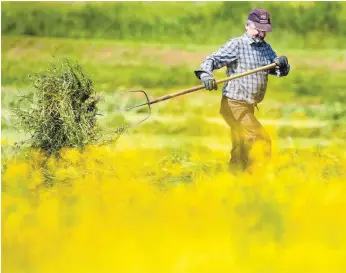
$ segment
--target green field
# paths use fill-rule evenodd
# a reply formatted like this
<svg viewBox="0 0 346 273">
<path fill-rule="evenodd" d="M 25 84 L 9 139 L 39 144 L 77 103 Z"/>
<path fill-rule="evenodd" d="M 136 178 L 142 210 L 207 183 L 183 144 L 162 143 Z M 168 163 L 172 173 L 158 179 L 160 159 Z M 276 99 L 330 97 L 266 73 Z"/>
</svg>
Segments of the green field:
<svg viewBox="0 0 346 273">
<path fill-rule="evenodd" d="M 33 88 L 27 75 L 48 69 L 49 63 L 54 61 L 54 56 L 61 54 L 74 62 L 78 62 L 92 79 L 96 90 L 101 95 L 100 114 L 107 117 L 106 125 L 112 129 L 116 124 L 112 116 L 116 115 L 111 111 L 119 100 L 116 92 L 130 90 L 144 89 L 152 99 L 163 95 L 200 84 L 193 73 L 205 56 L 211 53 L 217 46 L 181 45 L 177 47 L 166 44 L 140 43 L 116 41 L 90 40 L 76 40 L 61 38 L 43 38 L 2 36 L 2 132 L 4 137 L 9 136 L 9 142 L 23 137 L 12 129 L 10 107 L 14 105 L 19 95 Z M 313 145 L 341 141 L 345 136 L 344 123 L 345 106 L 343 100 L 345 93 L 345 84 L 342 78 L 346 70 L 346 66 L 343 57 L 346 51 L 319 50 L 306 52 L 304 57 L 300 51 L 282 50 L 288 57 L 292 66 L 292 71 L 288 78 L 271 77 L 265 100 L 259 106 L 258 116 L 265 126 L 269 126 L 277 132 L 284 147 L 289 143 L 301 143 L 305 146 L 304 139 Z M 222 147 L 227 146 L 229 132 L 218 112 L 221 93 L 202 90 L 197 92 L 157 104 L 152 106 L 152 115 L 149 120 L 131 130 L 131 135 L 146 134 L 151 137 L 147 141 L 158 143 L 156 136 L 173 135 L 187 141 L 190 136 L 209 137 L 218 134 L 217 142 L 222 141 Z M 135 121 L 142 117 L 139 113 L 131 111 L 124 116 L 130 121 Z M 225 77 L 223 69 L 214 74 L 219 78 Z M 311 137 L 317 140 L 311 142 Z"/>
</svg>

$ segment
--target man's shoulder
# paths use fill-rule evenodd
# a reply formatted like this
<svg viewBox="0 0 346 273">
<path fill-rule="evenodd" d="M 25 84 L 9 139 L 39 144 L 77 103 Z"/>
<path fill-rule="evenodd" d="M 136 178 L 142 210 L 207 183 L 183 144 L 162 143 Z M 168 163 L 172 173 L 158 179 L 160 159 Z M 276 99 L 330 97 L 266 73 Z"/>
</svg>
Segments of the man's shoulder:
<svg viewBox="0 0 346 273">
<path fill-rule="evenodd" d="M 253 41 L 245 32 L 243 35 L 236 37 L 232 38 L 241 46 L 244 46 L 249 45 L 254 42 Z"/>
<path fill-rule="evenodd" d="M 243 36 L 236 36 L 231 38 L 227 41 L 230 42 L 232 41 L 233 43 L 233 41 L 236 42 L 237 42 L 243 38 Z"/>
<path fill-rule="evenodd" d="M 241 38 L 242 37 L 233 37 L 229 39 L 228 39 L 225 44 L 228 45 L 238 45 Z"/>
</svg>

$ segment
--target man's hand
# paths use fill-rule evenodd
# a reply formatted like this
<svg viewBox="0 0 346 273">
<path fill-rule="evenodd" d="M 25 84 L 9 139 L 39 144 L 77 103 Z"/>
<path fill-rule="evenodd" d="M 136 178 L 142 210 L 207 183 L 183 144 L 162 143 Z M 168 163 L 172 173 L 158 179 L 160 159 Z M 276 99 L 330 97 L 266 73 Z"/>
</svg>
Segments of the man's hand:
<svg viewBox="0 0 346 273">
<path fill-rule="evenodd" d="M 288 60 L 286 56 L 278 56 L 280 57 L 276 57 L 274 60 L 274 62 L 279 68 L 280 69 L 285 69 L 288 65 Z"/>
<path fill-rule="evenodd" d="M 290 70 L 290 65 L 288 64 L 288 60 L 286 56 L 279 56 L 274 59 L 274 63 L 277 65 L 275 69 L 276 74 L 280 77 L 288 75 Z"/>
<path fill-rule="evenodd" d="M 218 88 L 215 80 L 214 77 L 206 73 L 203 73 L 200 78 L 205 88 L 210 91 L 213 90 L 217 90 Z"/>
</svg>

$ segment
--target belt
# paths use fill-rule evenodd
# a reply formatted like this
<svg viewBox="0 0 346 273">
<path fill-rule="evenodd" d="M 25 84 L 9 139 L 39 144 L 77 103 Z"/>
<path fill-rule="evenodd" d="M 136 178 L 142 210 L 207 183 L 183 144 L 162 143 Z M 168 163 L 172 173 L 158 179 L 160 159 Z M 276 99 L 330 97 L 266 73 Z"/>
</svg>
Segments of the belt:
<svg viewBox="0 0 346 273">
<path fill-rule="evenodd" d="M 258 112 L 259 110 L 258 105 L 256 101 L 254 104 L 253 102 L 253 106 L 257 108 Z"/>
</svg>

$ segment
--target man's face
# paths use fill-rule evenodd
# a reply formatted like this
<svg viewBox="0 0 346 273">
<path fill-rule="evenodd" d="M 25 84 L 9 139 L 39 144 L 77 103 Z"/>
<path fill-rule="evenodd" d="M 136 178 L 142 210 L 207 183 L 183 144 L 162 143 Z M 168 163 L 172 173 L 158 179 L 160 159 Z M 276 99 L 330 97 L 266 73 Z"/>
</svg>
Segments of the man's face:
<svg viewBox="0 0 346 273">
<path fill-rule="evenodd" d="M 250 26 L 247 26 L 246 30 L 247 30 L 248 35 L 254 39 L 256 41 L 263 41 L 266 36 L 266 32 L 265 31 L 261 31 L 257 29 L 256 29 L 254 25 Z"/>
</svg>

